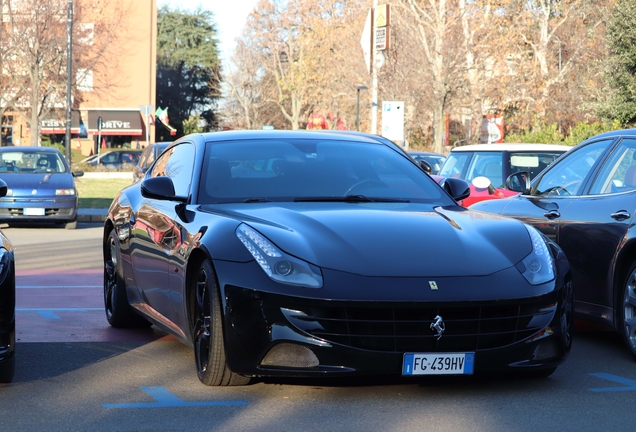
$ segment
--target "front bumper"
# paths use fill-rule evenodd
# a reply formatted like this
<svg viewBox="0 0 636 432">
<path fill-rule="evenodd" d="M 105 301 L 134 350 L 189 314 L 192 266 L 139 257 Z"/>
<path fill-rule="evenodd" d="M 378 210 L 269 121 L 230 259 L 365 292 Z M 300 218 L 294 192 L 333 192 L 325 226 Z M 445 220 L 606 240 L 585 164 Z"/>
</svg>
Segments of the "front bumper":
<svg viewBox="0 0 636 432">
<path fill-rule="evenodd" d="M 308 298 L 243 288 L 235 285 L 221 284 L 225 310 L 224 322 L 227 362 L 231 370 L 240 374 L 254 376 L 290 376 L 303 377 L 334 374 L 360 375 L 371 374 L 402 374 L 404 353 L 475 352 L 475 372 L 549 368 L 557 366 L 566 360 L 571 346 L 572 292 L 561 278 L 556 280 L 550 290 L 534 297 L 473 301 L 462 300 L 435 302 L 416 300 L 380 301 Z M 437 315 L 443 317 L 446 329 L 439 341 L 430 326 Z"/>
<path fill-rule="evenodd" d="M 69 197 L 55 197 L 29 199 L 17 197 L 5 198 L 0 200 L 0 222 L 66 222 L 75 221 L 77 217 L 78 200 L 77 196 Z"/>
</svg>

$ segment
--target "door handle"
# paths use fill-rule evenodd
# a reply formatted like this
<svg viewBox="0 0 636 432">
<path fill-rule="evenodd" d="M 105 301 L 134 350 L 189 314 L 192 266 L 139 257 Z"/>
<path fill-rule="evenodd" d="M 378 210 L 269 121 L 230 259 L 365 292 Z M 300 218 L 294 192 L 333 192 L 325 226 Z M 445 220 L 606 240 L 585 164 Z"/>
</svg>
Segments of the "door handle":
<svg viewBox="0 0 636 432">
<path fill-rule="evenodd" d="M 622 210 L 611 214 L 610 216 L 614 219 L 620 221 L 622 221 L 630 218 L 630 213 L 624 210 Z"/>
<path fill-rule="evenodd" d="M 551 210 L 544 213 L 544 216 L 548 219 L 552 220 L 560 217 L 560 213 L 556 210 Z"/>
</svg>

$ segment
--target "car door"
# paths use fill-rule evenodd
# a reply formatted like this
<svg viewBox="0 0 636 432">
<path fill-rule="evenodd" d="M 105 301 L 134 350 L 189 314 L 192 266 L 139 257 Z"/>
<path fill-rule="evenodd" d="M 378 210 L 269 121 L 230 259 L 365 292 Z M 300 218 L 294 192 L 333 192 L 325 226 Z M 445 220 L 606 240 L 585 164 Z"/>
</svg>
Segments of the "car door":
<svg viewBox="0 0 636 432">
<path fill-rule="evenodd" d="M 179 304 L 185 297 L 181 292 L 175 293 L 171 290 L 172 272 L 174 268 L 171 264 L 171 257 L 180 250 L 183 227 L 176 213 L 179 202 L 144 198 L 135 216 L 132 232 L 131 253 L 131 260 L 139 290 L 152 308 L 172 323 L 183 321 L 178 311 L 184 310 Z M 173 180 L 176 196 L 187 197 L 190 193 L 190 185 L 193 171 L 195 150 L 192 143 L 184 142 L 161 155 L 154 167 L 149 177 L 166 176 Z"/>
<path fill-rule="evenodd" d="M 624 138 L 613 146 L 611 153 L 605 153 L 597 174 L 585 193 L 571 203 L 561 215 L 559 242 L 571 264 L 578 311 L 598 316 L 605 315 L 607 310 L 614 308 L 613 278 L 612 271 L 619 248 L 633 219 L 636 208 L 636 185 L 629 173 L 636 169 L 636 138 Z"/>
<path fill-rule="evenodd" d="M 552 240 L 558 241 L 558 234 L 562 214 L 578 195 L 578 191 L 591 172 L 600 156 L 612 140 L 597 142 L 579 149 L 568 157 L 564 159 L 537 178 L 528 194 L 523 194 L 512 200 L 506 206 L 502 214 L 520 219 L 534 226 Z M 567 185 L 570 190 L 562 190 Z M 575 182 L 578 187 L 574 188 Z"/>
</svg>

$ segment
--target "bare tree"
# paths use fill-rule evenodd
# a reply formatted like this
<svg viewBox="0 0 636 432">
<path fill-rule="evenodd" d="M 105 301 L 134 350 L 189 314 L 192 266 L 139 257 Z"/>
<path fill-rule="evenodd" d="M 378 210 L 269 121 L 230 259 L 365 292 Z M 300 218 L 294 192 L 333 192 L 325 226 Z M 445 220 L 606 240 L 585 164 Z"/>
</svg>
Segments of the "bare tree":
<svg viewBox="0 0 636 432">
<path fill-rule="evenodd" d="M 30 130 L 30 144 L 35 146 L 39 144 L 40 132 L 40 122 L 54 110 L 65 107 L 67 43 L 67 11 L 68 2 L 63 0 L 14 0 L 6 3 L 3 11 L 6 22 L 6 45 L 12 48 L 11 68 L 6 85 L 14 99 L 6 103 L 27 122 Z M 115 38 L 117 26 L 123 15 L 121 1 L 91 0 L 84 0 L 74 9 L 73 35 L 74 71 L 81 71 L 80 76 L 74 75 L 73 81 L 81 80 L 99 64 L 104 55 L 114 49 L 112 43 Z M 108 14 L 100 14 L 106 7 L 110 8 Z"/>
</svg>

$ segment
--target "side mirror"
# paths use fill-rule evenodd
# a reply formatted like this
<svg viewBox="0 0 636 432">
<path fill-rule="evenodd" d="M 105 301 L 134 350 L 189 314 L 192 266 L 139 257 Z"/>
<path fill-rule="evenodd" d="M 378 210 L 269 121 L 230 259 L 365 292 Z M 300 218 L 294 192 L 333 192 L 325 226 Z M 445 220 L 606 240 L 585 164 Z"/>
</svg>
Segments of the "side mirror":
<svg viewBox="0 0 636 432">
<path fill-rule="evenodd" d="M 423 170 L 429 174 L 433 173 L 432 172 L 432 166 L 426 161 L 422 159 L 420 160 L 419 161 L 419 165 Z"/>
<path fill-rule="evenodd" d="M 456 178 L 445 178 L 440 181 L 440 186 L 456 201 L 460 201 L 470 196 L 470 188 L 468 183 L 464 180 Z"/>
<path fill-rule="evenodd" d="M 80 170 L 75 170 L 77 171 L 73 171 L 72 174 L 73 177 L 80 177 L 84 175 L 84 171 Z"/>
<path fill-rule="evenodd" d="M 146 179 L 142 181 L 140 187 L 142 196 L 146 198 L 161 200 L 169 200 L 181 202 L 186 202 L 186 198 L 176 196 L 175 193 L 174 185 L 170 177 L 159 176 Z"/>
<path fill-rule="evenodd" d="M 496 190 L 492 184 L 489 178 L 488 178 L 484 176 L 477 176 L 479 177 L 475 177 L 472 181 L 473 186 L 478 189 L 487 189 L 489 194 L 492 195 L 496 192 Z"/>
<path fill-rule="evenodd" d="M 505 184 L 507 189 L 525 194 L 530 190 L 530 176 L 528 172 L 522 171 L 515 173 L 511 174 L 506 180 Z"/>
</svg>

